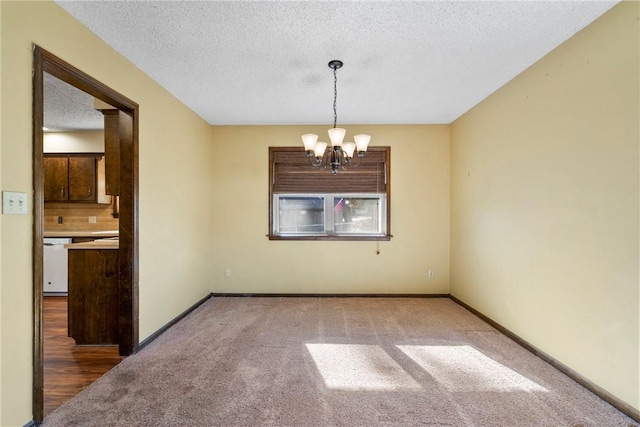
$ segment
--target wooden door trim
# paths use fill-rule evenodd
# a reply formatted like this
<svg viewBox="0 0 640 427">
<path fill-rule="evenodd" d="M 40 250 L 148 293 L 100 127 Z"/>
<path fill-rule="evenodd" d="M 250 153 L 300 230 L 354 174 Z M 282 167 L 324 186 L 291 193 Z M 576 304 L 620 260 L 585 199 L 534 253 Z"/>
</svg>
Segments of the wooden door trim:
<svg viewBox="0 0 640 427">
<path fill-rule="evenodd" d="M 39 46 L 33 45 L 33 186 L 34 190 L 33 213 L 33 326 L 33 413 L 35 422 L 40 423 L 44 417 L 44 378 L 43 331 L 43 249 L 44 215 L 43 123 L 44 119 L 44 92 L 43 87 L 44 71 L 113 106 L 132 118 L 130 141 L 121 153 L 121 164 L 125 165 L 127 172 L 121 179 L 121 185 L 128 189 L 126 196 L 120 198 L 120 208 L 128 214 L 120 217 L 120 247 L 127 256 L 121 256 L 119 262 L 120 274 L 118 288 L 119 295 L 125 296 L 119 304 L 119 350 L 121 355 L 128 355 L 136 352 L 139 345 L 138 322 L 138 162 L 138 143 L 139 105 Z"/>
</svg>

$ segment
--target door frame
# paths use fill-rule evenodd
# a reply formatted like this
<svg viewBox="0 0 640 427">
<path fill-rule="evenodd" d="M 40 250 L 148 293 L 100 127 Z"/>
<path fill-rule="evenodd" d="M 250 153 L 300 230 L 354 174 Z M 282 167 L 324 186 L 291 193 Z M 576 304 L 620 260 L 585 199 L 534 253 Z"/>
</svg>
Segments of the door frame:
<svg viewBox="0 0 640 427">
<path fill-rule="evenodd" d="M 139 253 L 138 232 L 138 144 L 139 105 L 56 56 L 36 45 L 33 45 L 33 187 L 34 191 L 33 210 L 33 392 L 33 413 L 35 422 L 40 423 L 44 417 L 43 270 L 44 204 L 43 132 L 44 114 L 44 72 L 48 73 L 73 86 L 119 109 L 122 123 L 119 130 L 120 138 L 119 263 L 118 299 L 119 355 L 126 356 L 137 352 L 139 344 L 138 291 L 138 257 Z"/>
</svg>

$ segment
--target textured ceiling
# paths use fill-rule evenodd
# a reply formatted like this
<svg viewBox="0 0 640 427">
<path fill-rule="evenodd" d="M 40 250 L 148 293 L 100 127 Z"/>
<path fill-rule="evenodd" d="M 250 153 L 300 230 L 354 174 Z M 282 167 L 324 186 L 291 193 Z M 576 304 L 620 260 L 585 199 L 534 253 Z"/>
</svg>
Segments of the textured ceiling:
<svg viewBox="0 0 640 427">
<path fill-rule="evenodd" d="M 617 3 L 600 1 L 485 2 L 411 1 L 188 1 L 167 2 L 147 1 L 85 1 L 57 1 L 58 4 L 211 124 L 325 124 L 333 121 L 333 75 L 326 62 L 333 59 L 343 60 L 345 65 L 338 73 L 338 124 L 413 124 L 450 123 Z"/>
<path fill-rule="evenodd" d="M 77 131 L 103 129 L 104 125 L 104 119 L 102 113 L 94 109 L 94 98 L 90 95 L 68 84 L 49 74 L 44 73 L 44 128 L 48 131 Z"/>
</svg>

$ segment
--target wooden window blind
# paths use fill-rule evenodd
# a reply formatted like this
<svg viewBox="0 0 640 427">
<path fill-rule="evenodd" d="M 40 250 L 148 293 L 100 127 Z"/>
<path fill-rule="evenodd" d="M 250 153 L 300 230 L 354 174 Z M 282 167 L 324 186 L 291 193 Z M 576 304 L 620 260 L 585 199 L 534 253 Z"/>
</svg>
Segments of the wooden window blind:
<svg viewBox="0 0 640 427">
<path fill-rule="evenodd" d="M 311 166 L 306 153 L 302 147 L 269 147 L 271 193 L 386 193 L 389 185 L 389 159 L 390 151 L 389 147 L 370 147 L 358 167 L 350 167 L 333 175 L 330 170 Z"/>
</svg>

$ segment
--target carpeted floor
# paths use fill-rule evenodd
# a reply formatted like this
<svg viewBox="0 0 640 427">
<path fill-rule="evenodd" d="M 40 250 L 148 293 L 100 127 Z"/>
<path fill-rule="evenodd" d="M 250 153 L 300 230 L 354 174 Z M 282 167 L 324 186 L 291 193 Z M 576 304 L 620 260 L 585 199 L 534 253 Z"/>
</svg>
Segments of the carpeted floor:
<svg viewBox="0 0 640 427">
<path fill-rule="evenodd" d="M 497 426 L 637 426 L 638 424 L 549 365 L 543 362 L 449 299 L 391 298 L 212 298 L 133 357 L 129 357 L 97 381 L 46 417 L 43 426 Z"/>
</svg>

